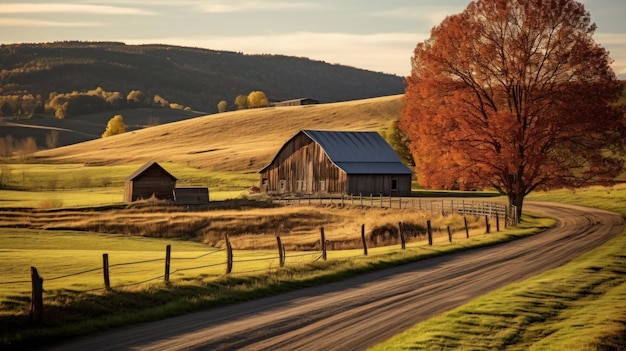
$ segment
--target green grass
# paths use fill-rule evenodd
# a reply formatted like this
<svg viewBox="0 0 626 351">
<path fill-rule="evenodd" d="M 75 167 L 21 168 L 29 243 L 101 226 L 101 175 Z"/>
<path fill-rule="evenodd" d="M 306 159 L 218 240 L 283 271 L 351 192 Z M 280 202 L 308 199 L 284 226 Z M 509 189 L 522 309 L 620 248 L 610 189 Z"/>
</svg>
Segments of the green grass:
<svg viewBox="0 0 626 351">
<path fill-rule="evenodd" d="M 328 261 L 316 261 L 320 252 L 288 252 L 286 268 L 278 269 L 277 250 L 259 251 L 234 250 L 233 274 L 225 276 L 225 252 L 218 252 L 202 257 L 203 253 L 216 250 L 200 244 L 188 242 L 64 231 L 55 232 L 12 229 L 0 229 L 0 263 L 0 273 L 5 281 L 26 281 L 17 287 L 0 284 L 1 311 L 0 322 L 3 329 L 3 348 L 19 348 L 74 336 L 89 334 L 103 329 L 162 318 L 201 309 L 274 294 L 298 288 L 333 281 L 365 272 L 477 246 L 491 245 L 495 241 L 505 241 L 537 232 L 542 227 L 552 225 L 552 221 L 528 216 L 528 226 L 486 235 L 479 235 L 453 243 L 439 242 L 432 248 L 423 243 L 410 243 L 405 251 L 397 247 L 370 248 L 368 257 L 362 256 L 362 250 L 330 251 Z M 44 280 L 46 314 L 48 318 L 44 328 L 28 327 L 26 320 L 30 290 L 29 281 L 29 266 L 35 266 Z M 111 282 L 114 288 L 112 292 L 104 292 L 101 269 L 103 252 L 109 254 L 109 265 L 155 259 L 162 260 L 136 266 L 117 266 L 111 269 Z M 171 284 L 164 284 L 161 277 L 164 270 L 163 261 L 166 243 L 172 243 L 172 258 L 194 258 L 190 260 L 173 260 Z M 149 280 L 141 284 L 120 288 L 114 286 Z M 93 268 L 93 272 L 77 276 L 71 274 Z M 199 269 L 183 270 L 187 267 L 207 266 Z"/>
<path fill-rule="evenodd" d="M 0 190 L 0 207 L 21 207 L 44 208 L 93 206 L 119 203 L 123 202 L 124 180 L 143 164 L 135 164 L 112 166 L 87 166 L 83 164 L 4 164 L 0 165 L 0 184 L 6 188 Z M 177 186 L 181 187 L 190 186 L 209 187 L 210 200 L 222 200 L 238 198 L 246 194 L 250 187 L 258 183 L 258 177 L 257 173 L 249 174 L 237 174 L 220 171 L 211 172 L 171 162 L 163 162 L 162 166 L 178 179 Z"/>
<path fill-rule="evenodd" d="M 372 348 L 371 351 L 392 350 L 487 350 L 492 349 L 505 350 L 617 350 L 623 345 L 626 328 L 626 257 L 623 250 L 626 245 L 626 231 L 608 243 L 559 268 L 488 294 L 454 310 L 432 318 Z M 575 192 L 563 190 L 533 194 L 528 200 L 545 200 L 589 206 L 611 210 L 626 216 L 626 187 L 618 186 L 611 189 L 597 187 L 580 189 Z"/>
</svg>

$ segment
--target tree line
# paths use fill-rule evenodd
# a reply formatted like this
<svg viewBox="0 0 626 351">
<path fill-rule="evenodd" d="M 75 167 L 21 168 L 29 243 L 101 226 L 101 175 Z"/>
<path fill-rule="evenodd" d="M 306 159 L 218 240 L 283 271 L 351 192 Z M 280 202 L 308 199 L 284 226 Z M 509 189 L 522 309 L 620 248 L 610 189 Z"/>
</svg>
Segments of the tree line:
<svg viewBox="0 0 626 351">
<path fill-rule="evenodd" d="M 252 108 L 260 108 L 269 106 L 269 100 L 266 95 L 263 91 L 252 91 L 247 95 L 239 94 L 233 101 L 234 105 L 238 110 L 242 110 Z M 220 113 L 228 111 L 228 101 L 222 100 L 217 104 L 218 112 Z"/>
<path fill-rule="evenodd" d="M 74 91 L 70 93 L 50 93 L 46 100 L 40 95 L 33 96 L 32 94 L 18 95 L 6 95 L 0 96 L 0 116 L 15 116 L 30 117 L 37 114 L 51 114 L 60 119 L 86 114 L 110 110 L 118 110 L 129 108 L 149 107 L 154 108 L 169 108 L 183 110 L 191 110 L 190 107 L 169 101 L 157 94 L 152 97 L 145 96 L 140 90 L 131 90 L 127 95 L 116 91 L 110 92 L 99 87 L 85 92 Z"/>
</svg>

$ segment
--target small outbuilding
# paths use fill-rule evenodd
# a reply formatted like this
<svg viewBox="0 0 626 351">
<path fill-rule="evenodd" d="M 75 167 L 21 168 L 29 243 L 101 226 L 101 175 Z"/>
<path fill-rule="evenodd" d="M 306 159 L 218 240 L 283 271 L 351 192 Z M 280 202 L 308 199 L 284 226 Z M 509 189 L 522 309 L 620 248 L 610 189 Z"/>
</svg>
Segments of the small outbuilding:
<svg viewBox="0 0 626 351">
<path fill-rule="evenodd" d="M 386 195 L 405 196 L 411 194 L 412 171 L 403 163 L 389 144 L 376 132 L 330 131 L 302 130 L 284 144 L 270 163 L 260 171 L 260 191 L 273 194 L 321 194 Z"/>
<path fill-rule="evenodd" d="M 147 199 L 153 196 L 159 199 L 174 201 L 174 190 L 176 186 L 177 178 L 172 175 L 156 162 L 152 161 L 147 163 L 138 169 L 125 179 L 124 198 L 124 202 L 131 202 L 143 199 Z"/>
<path fill-rule="evenodd" d="M 174 188 L 174 199 L 176 205 L 209 205 L 209 193 L 208 188 Z"/>
<path fill-rule="evenodd" d="M 296 106 L 307 105 L 320 104 L 319 100 L 314 99 L 306 97 L 305 98 L 301 98 L 288 100 L 272 102 L 270 106 L 280 107 L 289 106 Z"/>
</svg>

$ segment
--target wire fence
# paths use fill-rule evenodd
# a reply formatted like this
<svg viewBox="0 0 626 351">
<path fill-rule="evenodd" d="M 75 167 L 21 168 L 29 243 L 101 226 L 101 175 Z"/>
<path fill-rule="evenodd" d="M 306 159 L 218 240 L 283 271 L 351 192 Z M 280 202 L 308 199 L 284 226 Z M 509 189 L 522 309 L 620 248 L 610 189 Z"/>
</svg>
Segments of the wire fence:
<svg viewBox="0 0 626 351">
<path fill-rule="evenodd" d="M 339 195 L 333 196 L 328 194 L 324 196 L 319 195 L 317 196 L 308 195 L 277 197 L 272 200 L 285 205 L 313 205 L 362 206 L 376 208 L 386 208 L 407 209 L 430 212 L 432 216 L 436 214 L 447 215 L 456 213 L 477 216 L 498 216 L 503 217 L 510 223 L 517 223 L 516 213 L 515 208 L 499 201 L 490 201 L 468 200 L 460 198 L 448 198 L 444 199 L 440 198 L 399 197 L 378 195 Z"/>
<path fill-rule="evenodd" d="M 363 254 L 356 250 L 337 250 L 332 241 L 325 239 L 324 227 L 320 228 L 319 250 L 307 251 L 295 251 L 288 254 L 279 236 L 277 239 L 277 251 L 237 250 L 237 255 L 233 254 L 233 249 L 228 236 L 225 236 L 225 248 L 212 250 L 203 254 L 190 257 L 172 257 L 170 245 L 166 245 L 165 256 L 113 264 L 109 264 L 109 258 L 107 253 L 102 254 L 102 266 L 56 276 L 46 276 L 45 281 L 48 290 L 71 290 L 76 293 L 85 293 L 132 287 L 156 281 L 162 281 L 169 283 L 172 276 L 176 279 L 199 279 L 209 277 L 219 277 L 232 274 L 254 274 L 260 272 L 268 272 L 282 268 L 288 263 L 292 265 L 305 264 L 328 259 L 328 250 L 344 251 L 339 256 L 343 259 L 351 257 L 385 254 L 391 251 L 405 250 L 407 241 L 412 240 L 417 245 L 425 245 L 419 242 L 427 239 L 428 245 L 432 246 L 436 236 L 428 220 L 426 237 L 419 238 L 415 236 L 410 238 L 405 235 L 402 223 L 398 223 L 398 237 L 394 238 L 395 243 L 368 252 L 368 246 L 373 245 L 372 237 L 366 239 L 365 224 L 361 228 L 361 240 L 363 247 Z M 489 206 L 482 204 L 478 206 L 472 203 L 467 206 L 453 207 L 451 201 L 449 207 L 445 207 L 446 202 L 428 202 L 428 207 L 438 211 L 450 210 L 468 214 L 486 213 L 477 210 L 489 209 L 491 215 L 484 215 L 485 225 L 485 233 L 490 233 L 493 225 L 500 231 L 500 208 L 494 204 Z M 36 267 L 31 267 L 31 280 L 0 281 L 0 286 L 11 286 L 31 284 L 31 314 L 36 322 L 43 310 L 44 281 Z M 447 231 L 448 240 L 452 242 L 453 236 L 458 237 L 459 233 L 453 233 L 448 226 Z M 467 220 L 465 220 L 465 237 L 469 238 L 469 230 Z M 444 240 L 445 232 L 440 230 L 439 240 Z M 96 273 L 101 275 L 101 283 L 97 283 Z M 121 277 L 126 271 L 132 278 Z M 111 285 L 111 277 L 116 277 L 116 283 Z M 87 276 L 91 277 L 82 282 L 82 277 Z M 202 271 L 190 275 L 191 271 Z M 26 291 L 26 287 L 17 290 Z M 143 269 L 137 268 L 143 265 Z"/>
</svg>

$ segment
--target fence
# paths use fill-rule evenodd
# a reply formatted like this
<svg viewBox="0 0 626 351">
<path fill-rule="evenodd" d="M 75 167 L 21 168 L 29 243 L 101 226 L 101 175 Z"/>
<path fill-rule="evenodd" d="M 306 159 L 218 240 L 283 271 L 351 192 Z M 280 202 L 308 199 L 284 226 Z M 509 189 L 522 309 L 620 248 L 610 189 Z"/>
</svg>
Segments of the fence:
<svg viewBox="0 0 626 351">
<path fill-rule="evenodd" d="M 114 264 L 109 264 L 109 256 L 106 252 L 102 256 L 102 266 L 56 277 L 48 278 L 47 282 L 59 280 L 82 275 L 102 272 L 102 287 L 81 291 L 88 292 L 99 290 L 109 291 L 113 289 L 111 282 L 111 268 L 144 264 L 162 264 L 163 274 L 139 281 L 115 286 L 115 288 L 122 288 L 162 279 L 165 283 L 169 283 L 171 275 L 185 271 L 224 267 L 220 275 L 233 273 L 233 269 L 236 264 L 265 261 L 265 266 L 260 268 L 252 268 L 247 271 L 243 271 L 238 273 L 249 273 L 259 271 L 266 271 L 285 266 L 287 259 L 300 263 L 328 259 L 328 252 L 332 247 L 332 242 L 326 239 L 324 227 L 320 231 L 320 245 L 321 251 L 298 252 L 288 255 L 280 236 L 276 236 L 278 255 L 271 255 L 267 254 L 255 257 L 245 257 L 236 261 L 233 252 L 233 248 L 229 238 L 225 235 L 225 249 L 219 249 L 194 257 L 182 257 L 176 258 L 172 257 L 171 245 L 166 246 L 164 258 L 146 260 Z M 31 283 L 31 301 L 29 317 L 33 323 L 42 323 L 44 312 L 43 297 L 45 291 L 43 287 L 44 281 L 36 267 L 31 267 L 31 281 L 0 282 L 0 285 Z M 224 260 L 213 259 L 212 263 L 188 266 L 183 265 L 173 270 L 172 261 L 192 261 L 202 259 L 221 252 L 225 253 Z M 405 233 L 406 226 L 402 223 L 398 223 L 398 240 L 402 250 L 406 250 L 406 245 L 410 238 Z M 495 218 L 496 231 L 500 231 L 500 215 L 494 214 L 493 218 L 485 214 L 485 233 L 490 233 L 493 220 Z M 363 256 L 368 256 L 370 252 L 364 224 L 362 226 L 359 240 L 363 247 Z M 434 232 L 429 219 L 426 224 L 427 230 L 426 234 L 429 246 L 434 245 Z M 464 236 L 469 239 L 470 233 L 466 217 L 465 220 Z M 446 232 L 448 241 L 452 243 L 453 233 L 448 225 Z M 391 250 L 397 250 L 397 247 L 390 247 Z M 302 259 L 308 257 L 306 261 Z"/>
<path fill-rule="evenodd" d="M 276 198 L 272 200 L 285 205 L 299 205 L 328 204 L 342 206 L 364 206 L 382 208 L 388 208 L 407 209 L 423 211 L 428 211 L 433 215 L 437 214 L 446 215 L 457 213 L 477 216 L 504 217 L 507 223 L 514 225 L 520 221 L 514 206 L 509 206 L 501 202 L 493 201 L 483 201 L 446 198 L 448 199 L 434 198 L 433 199 L 409 197 L 375 196 L 371 195 L 367 196 L 360 195 L 319 196 L 315 197 L 310 195 L 302 196 L 284 197 Z"/>
</svg>

